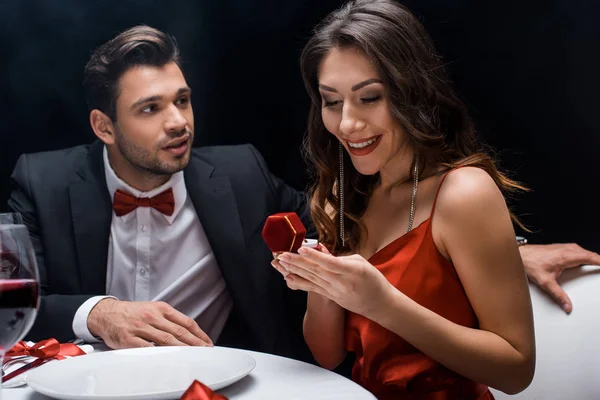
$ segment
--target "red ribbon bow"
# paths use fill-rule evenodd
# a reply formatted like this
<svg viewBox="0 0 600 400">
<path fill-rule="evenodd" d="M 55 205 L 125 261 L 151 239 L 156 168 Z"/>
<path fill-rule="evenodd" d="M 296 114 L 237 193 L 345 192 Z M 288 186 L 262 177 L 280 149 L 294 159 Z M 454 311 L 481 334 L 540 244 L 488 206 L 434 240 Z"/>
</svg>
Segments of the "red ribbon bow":
<svg viewBox="0 0 600 400">
<path fill-rule="evenodd" d="M 37 359 L 2 377 L 2 382 L 7 381 L 30 369 L 40 365 L 51 359 L 63 360 L 68 356 L 78 356 L 87 354 L 76 345 L 71 343 L 61 344 L 55 339 L 51 338 L 39 342 L 30 347 L 24 340 L 18 343 L 5 354 L 6 358 L 21 356 L 29 356 L 36 357 Z"/>
<path fill-rule="evenodd" d="M 208 387 L 197 380 L 195 380 L 192 384 L 181 397 L 180 400 L 229 400 L 225 396 L 215 393 Z"/>
</svg>

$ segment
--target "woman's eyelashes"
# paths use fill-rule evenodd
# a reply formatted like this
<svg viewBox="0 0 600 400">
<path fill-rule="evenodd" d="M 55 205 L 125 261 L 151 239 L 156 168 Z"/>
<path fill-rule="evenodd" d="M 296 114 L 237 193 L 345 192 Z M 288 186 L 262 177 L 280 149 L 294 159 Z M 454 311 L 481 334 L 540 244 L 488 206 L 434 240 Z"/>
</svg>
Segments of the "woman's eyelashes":
<svg viewBox="0 0 600 400">
<path fill-rule="evenodd" d="M 371 96 L 365 96 L 360 98 L 360 102 L 367 105 L 372 104 L 379 102 L 382 98 L 382 96 L 380 95 L 375 95 Z M 338 106 L 342 104 L 344 102 L 341 100 L 329 100 L 324 98 L 322 99 L 324 108 L 328 108 Z"/>
<path fill-rule="evenodd" d="M 366 104 L 371 104 L 379 102 L 381 100 L 381 96 L 379 95 L 375 95 L 377 96 L 373 96 L 365 97 L 361 98 L 361 101 Z"/>
<path fill-rule="evenodd" d="M 323 107 L 327 108 L 329 107 L 333 107 L 339 104 L 341 104 L 341 100 L 329 100 L 323 99 Z"/>
</svg>

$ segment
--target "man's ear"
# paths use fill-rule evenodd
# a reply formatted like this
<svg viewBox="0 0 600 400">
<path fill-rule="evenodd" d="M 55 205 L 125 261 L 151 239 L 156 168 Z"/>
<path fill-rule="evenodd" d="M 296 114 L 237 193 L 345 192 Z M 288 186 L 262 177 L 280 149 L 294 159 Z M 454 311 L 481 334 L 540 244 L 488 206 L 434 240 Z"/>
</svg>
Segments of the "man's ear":
<svg viewBox="0 0 600 400">
<path fill-rule="evenodd" d="M 115 142 L 114 131 L 114 127 L 113 123 L 109 117 L 101 111 L 97 109 L 95 109 L 90 112 L 90 124 L 96 136 L 103 142 L 107 145 L 111 145 Z"/>
</svg>

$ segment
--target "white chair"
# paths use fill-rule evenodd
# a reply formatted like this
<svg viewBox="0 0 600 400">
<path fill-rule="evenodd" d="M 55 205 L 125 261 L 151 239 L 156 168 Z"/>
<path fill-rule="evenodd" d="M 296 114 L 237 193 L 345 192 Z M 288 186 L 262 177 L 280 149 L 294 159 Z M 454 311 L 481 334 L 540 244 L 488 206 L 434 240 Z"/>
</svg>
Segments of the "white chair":
<svg viewBox="0 0 600 400">
<path fill-rule="evenodd" d="M 540 400 L 600 400 L 600 267 L 586 266 L 574 270 L 565 271 L 558 280 L 573 302 L 573 311 L 569 316 L 542 290 L 531 284 L 530 289 L 533 307 L 537 353 L 537 362 L 535 376 L 530 386 L 524 391 L 514 396 L 510 396 L 498 391 L 492 391 L 497 400 L 507 399 Z"/>
</svg>

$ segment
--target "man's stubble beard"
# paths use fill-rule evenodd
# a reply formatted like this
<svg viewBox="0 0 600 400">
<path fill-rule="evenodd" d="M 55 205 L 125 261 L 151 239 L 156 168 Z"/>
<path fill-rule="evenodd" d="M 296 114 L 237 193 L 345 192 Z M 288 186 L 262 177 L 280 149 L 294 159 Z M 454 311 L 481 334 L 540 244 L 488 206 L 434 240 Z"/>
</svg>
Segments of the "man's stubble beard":
<svg viewBox="0 0 600 400">
<path fill-rule="evenodd" d="M 149 178 L 158 177 L 163 177 L 167 175 L 171 175 L 184 169 L 189 162 L 191 151 L 191 146 L 192 140 L 189 141 L 189 147 L 186 153 L 177 159 L 177 162 L 172 165 L 162 162 L 158 155 L 161 150 L 161 144 L 157 146 L 158 150 L 153 153 L 132 143 L 127 137 L 117 130 L 115 133 L 115 142 L 117 149 L 122 156 L 126 163 L 139 172 Z M 194 139 L 192 134 L 191 139 Z"/>
</svg>

